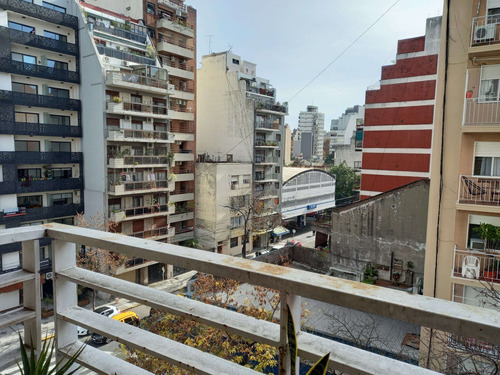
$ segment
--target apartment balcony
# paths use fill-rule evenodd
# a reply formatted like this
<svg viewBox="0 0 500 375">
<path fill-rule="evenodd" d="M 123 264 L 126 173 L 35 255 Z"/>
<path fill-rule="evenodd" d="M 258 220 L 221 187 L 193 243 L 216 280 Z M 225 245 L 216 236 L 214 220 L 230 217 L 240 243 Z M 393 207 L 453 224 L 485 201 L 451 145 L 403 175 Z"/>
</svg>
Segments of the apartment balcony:
<svg viewBox="0 0 500 375">
<path fill-rule="evenodd" d="M 179 123 L 175 122 L 177 123 L 171 123 L 170 126 L 170 131 L 174 133 L 194 134 L 194 125 L 191 121 L 191 123 Z"/>
<path fill-rule="evenodd" d="M 0 195 L 11 194 L 16 194 L 17 192 L 17 181 L 3 181 L 1 182 L 0 183 Z"/>
<path fill-rule="evenodd" d="M 189 80 L 194 80 L 194 71 L 193 67 L 188 65 L 184 63 L 180 63 L 177 58 L 174 62 L 166 56 L 161 56 L 162 66 L 167 67 L 169 76 L 173 76 L 183 78 Z"/>
<path fill-rule="evenodd" d="M 281 115 L 289 114 L 288 113 L 288 109 L 286 106 L 274 104 L 263 102 L 257 102 L 256 105 L 256 110 L 260 112 L 270 112 L 277 113 Z"/>
<path fill-rule="evenodd" d="M 192 26 L 189 26 L 185 24 L 178 21 L 173 21 L 166 18 L 160 18 L 157 22 L 157 29 L 163 29 L 179 33 L 190 38 L 194 38 L 194 30 Z"/>
<path fill-rule="evenodd" d="M 248 93 L 262 95 L 268 97 L 275 98 L 275 96 L 276 92 L 274 88 L 260 88 L 248 86 L 246 90 Z"/>
<path fill-rule="evenodd" d="M 64 137 L 82 137 L 82 128 L 78 125 L 74 126 L 51 124 L 4 121 L 0 121 L 0 134 L 23 135 L 28 135 Z"/>
<path fill-rule="evenodd" d="M 485 131 L 493 131 L 492 126 L 500 126 L 500 101 L 487 101 L 476 98 L 466 98 L 465 103 L 463 125 L 469 127 L 468 131 L 472 131 L 476 128 L 488 126 L 490 128 Z"/>
<path fill-rule="evenodd" d="M 123 115 L 129 115 L 133 116 L 154 118 L 163 119 L 171 118 L 170 113 L 167 118 L 168 111 L 166 106 L 161 106 L 150 104 L 145 103 L 127 102 L 118 102 L 108 101 L 106 104 L 106 108 L 108 113 Z"/>
<path fill-rule="evenodd" d="M 184 191 L 175 192 L 175 191 L 170 194 L 170 198 L 169 201 L 173 203 L 180 202 L 190 201 L 194 200 L 194 192 Z"/>
<path fill-rule="evenodd" d="M 149 230 L 137 232 L 128 235 L 133 237 L 151 240 L 157 241 L 158 240 L 167 238 L 172 237 L 175 235 L 175 228 L 166 226 L 168 227 L 157 228 Z"/>
<path fill-rule="evenodd" d="M 81 106 L 80 100 L 67 98 L 58 97 L 47 95 L 41 95 L 17 92 L 5 90 L 0 90 L 0 100 L 2 101 L 11 102 L 15 105 L 42 107 L 66 110 L 80 111 Z"/>
<path fill-rule="evenodd" d="M 191 220 L 194 219 L 194 210 L 192 209 L 180 208 L 178 209 L 177 209 L 175 214 L 169 216 L 169 223 L 173 224 L 174 223 L 183 221 L 187 220 Z"/>
<path fill-rule="evenodd" d="M 158 52 L 172 54 L 184 57 L 188 59 L 194 59 L 194 48 L 185 44 L 182 44 L 169 41 L 167 39 L 163 39 L 163 40 L 157 43 L 157 48 Z"/>
<path fill-rule="evenodd" d="M 173 9 L 182 13 L 187 14 L 187 5 L 183 4 L 178 4 L 173 2 L 169 0 L 159 0 L 158 3 L 163 4 Z"/>
<path fill-rule="evenodd" d="M 35 77 L 58 81 L 61 81 L 75 83 L 80 83 L 80 76 L 78 71 L 73 71 L 61 69 L 58 69 L 42 65 L 25 63 L 13 60 L 10 58 L 0 58 L 0 71 L 19 75 Z"/>
<path fill-rule="evenodd" d="M 500 346 L 500 324 L 498 312 L 452 302 L 359 283 L 300 270 L 183 247 L 173 246 L 139 238 L 56 224 L 9 229 L 0 232 L 0 245 L 23 241 L 23 269 L 0 276 L 0 287 L 7 287 L 24 281 L 24 295 L 34 298 L 24 298 L 24 306 L 0 314 L 1 329 L 23 322 L 27 336 L 30 331 L 37 348 L 41 346 L 42 332 L 40 318 L 41 313 L 38 240 L 45 237 L 53 240 L 54 299 L 57 303 L 53 317 L 58 323 L 54 331 L 57 355 L 73 354 L 80 346 L 77 335 L 77 325 L 86 328 L 187 370 L 208 374 L 256 374 L 253 370 L 141 329 L 113 320 L 77 306 L 77 285 L 81 285 L 149 306 L 172 314 L 205 324 L 251 341 L 276 347 L 278 353 L 286 352 L 287 318 L 274 322 L 256 319 L 237 312 L 129 282 L 76 267 L 76 247 L 81 245 L 115 251 L 130 258 L 143 259 L 213 274 L 222 277 L 271 289 L 279 288 L 282 296 L 292 308 L 296 321 L 300 321 L 302 296 L 327 303 L 334 302 L 341 306 L 413 324 L 480 340 Z M 346 373 L 356 374 L 417 375 L 432 375 L 432 371 L 336 341 L 314 335 L 299 329 L 297 343 L 300 357 L 312 361 L 318 360 L 323 354 L 331 352 L 329 367 Z M 98 373 L 146 374 L 146 372 L 119 358 L 91 346 L 87 345 L 78 359 L 80 365 Z M 283 357 L 281 371 L 290 373 L 289 363 Z M 4 354 L 19 355 L 18 349 L 5 348 Z M 287 316 L 288 311 L 284 302 L 279 313 L 283 317 Z M 194 232 L 188 228 L 186 233 L 177 232 L 175 237 Z"/>
<path fill-rule="evenodd" d="M 108 130 L 108 141 L 136 142 L 161 143 L 172 143 L 176 140 L 175 134 L 170 133 L 162 131 L 146 130 L 140 130 L 120 128 L 119 130 Z"/>
<path fill-rule="evenodd" d="M 67 164 L 74 163 L 80 163 L 83 161 L 83 157 L 82 153 L 72 152 L 36 152 L 14 151 L 12 152 L 4 152 L 0 153 L 0 163 L 5 164 L 46 164 L 63 163 Z"/>
<path fill-rule="evenodd" d="M 193 101 L 195 100 L 194 94 L 194 90 L 192 89 L 176 87 L 174 85 L 174 89 L 173 92 L 171 96 L 174 98 L 182 100 Z"/>
<path fill-rule="evenodd" d="M 116 222 L 120 222 L 128 220 L 134 220 L 148 217 L 163 216 L 167 215 L 168 209 L 168 204 L 155 204 L 151 205 L 138 207 L 124 208 L 120 210 L 116 210 L 110 213 L 110 220 Z"/>
<path fill-rule="evenodd" d="M 180 106 L 172 106 L 169 110 L 169 118 L 174 119 L 172 120 L 190 121 L 194 121 L 194 112 L 192 108 Z"/>
<path fill-rule="evenodd" d="M 195 140 L 195 136 L 194 133 L 174 133 L 175 135 L 175 140 L 178 141 L 193 141 Z"/>
<path fill-rule="evenodd" d="M 157 180 L 155 181 L 129 181 L 123 182 L 119 185 L 111 184 L 108 186 L 108 190 L 109 194 L 117 196 L 135 194 L 147 193 L 153 191 L 172 191 L 176 185 L 173 183 L 169 184 L 168 181 Z"/>
<path fill-rule="evenodd" d="M 184 228 L 176 229 L 172 242 L 177 243 L 184 241 L 189 240 L 194 238 L 194 228 L 192 227 L 186 227 L 188 228 Z"/>
<path fill-rule="evenodd" d="M 40 220 L 57 218 L 70 216 L 74 216 L 78 213 L 82 213 L 84 209 L 83 204 L 73 203 L 71 204 L 46 207 L 29 208 L 19 207 L 3 211 L 0 215 L 0 224 L 4 224 L 13 221 L 19 221 L 21 217 L 23 221 L 40 221 Z"/>
<path fill-rule="evenodd" d="M 155 78 L 140 75 L 132 73 L 128 73 L 115 71 L 106 71 L 106 85 L 116 87 L 146 92 L 160 96 L 165 96 L 173 93 L 173 85 L 169 85 L 168 80 L 162 80 Z"/>
<path fill-rule="evenodd" d="M 278 122 L 270 121 L 257 121 L 255 124 L 255 129 L 261 131 L 278 131 L 280 130 L 280 126 Z"/>
<path fill-rule="evenodd" d="M 9 28 L 4 26 L 0 26 L 0 37 L 4 40 L 8 40 L 12 43 L 15 43 L 30 47 L 38 48 L 68 55 L 78 56 L 79 52 L 79 49 L 77 44 L 70 43 L 42 36 L 35 34 Z"/>
<path fill-rule="evenodd" d="M 51 178 L 52 179 L 43 179 L 35 180 L 31 179 L 17 182 L 17 193 L 19 194 L 23 193 L 40 192 L 49 191 L 72 190 L 78 190 L 83 189 L 83 178 L 59 178 L 55 179 Z"/>
<path fill-rule="evenodd" d="M 179 162 L 183 162 L 194 161 L 194 155 L 192 151 L 193 150 L 179 150 L 175 151 L 174 149 L 174 161 Z"/>
<path fill-rule="evenodd" d="M 194 173 L 190 173 L 188 172 L 182 173 L 175 173 L 176 177 L 175 180 L 176 182 L 189 181 L 193 181 L 194 179 Z"/>
<path fill-rule="evenodd" d="M 117 50 L 115 48 L 111 48 L 100 45 L 96 45 L 97 51 L 98 49 L 99 54 L 125 61 L 131 62 L 139 64 L 150 65 L 155 65 L 155 60 L 147 57 L 126 52 Z"/>
<path fill-rule="evenodd" d="M 169 165 L 169 160 L 167 156 L 127 156 L 120 158 L 110 158 L 108 162 L 108 168 L 128 168 L 140 166 L 143 167 L 147 167 L 162 166 Z"/>
<path fill-rule="evenodd" d="M 255 148 L 264 149 L 275 149 L 279 148 L 279 145 L 277 141 L 270 141 L 260 140 L 256 140 L 254 144 Z"/>
<path fill-rule="evenodd" d="M 500 252 L 493 250 L 489 252 L 473 250 L 462 250 L 454 248 L 454 255 L 452 277 L 456 277 L 466 279 L 469 281 L 478 281 L 477 285 L 480 286 L 479 282 L 487 282 L 500 283 Z"/>
<path fill-rule="evenodd" d="M 279 158 L 278 157 L 259 155 L 255 155 L 255 163 L 258 164 L 276 164 L 279 162 Z"/>
<path fill-rule="evenodd" d="M 473 210 L 478 210 L 494 212 L 498 212 L 500 207 L 500 178 L 488 177 L 465 176 L 460 176 L 459 189 L 459 196 L 458 201 L 459 205 L 464 205 L 464 208 L 469 208 Z"/>
<path fill-rule="evenodd" d="M 275 182 L 279 181 L 280 175 L 281 174 L 275 173 L 271 173 L 267 172 L 265 173 L 256 173 L 254 180 L 256 182 L 263 182 L 261 183 L 270 182 Z"/>
<path fill-rule="evenodd" d="M 497 14 L 492 16 L 482 16 L 473 18 L 470 39 L 470 46 L 469 53 L 473 55 L 497 50 L 500 39 L 499 28 L 500 18 Z"/>
<path fill-rule="evenodd" d="M 32 17 L 63 26 L 66 26 L 78 30 L 78 18 L 74 16 L 54 10 L 22 0 L 0 0 L 0 8 L 19 13 Z"/>
<path fill-rule="evenodd" d="M 280 189 L 271 188 L 267 187 L 263 189 L 255 189 L 255 195 L 257 199 L 262 200 L 276 198 L 278 194 L 279 190 Z"/>
<path fill-rule="evenodd" d="M 104 25 L 94 23 L 92 26 L 93 31 L 101 32 L 112 35 L 129 40 L 143 44 L 146 43 L 147 37 L 146 33 L 135 32 L 115 27 L 113 28 L 104 26 Z"/>
</svg>

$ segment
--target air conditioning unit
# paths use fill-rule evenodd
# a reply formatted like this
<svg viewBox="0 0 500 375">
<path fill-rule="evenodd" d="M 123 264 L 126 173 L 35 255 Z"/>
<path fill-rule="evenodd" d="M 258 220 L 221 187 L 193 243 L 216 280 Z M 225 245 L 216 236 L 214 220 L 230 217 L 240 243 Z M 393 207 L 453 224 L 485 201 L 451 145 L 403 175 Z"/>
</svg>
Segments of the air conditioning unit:
<svg viewBox="0 0 500 375">
<path fill-rule="evenodd" d="M 131 121 L 132 119 L 132 117 L 130 115 L 126 115 L 124 119 L 126 120 L 124 121 Z"/>
<path fill-rule="evenodd" d="M 45 279 L 48 280 L 53 279 L 53 272 L 47 272 L 45 275 Z"/>
<path fill-rule="evenodd" d="M 147 118 L 147 123 L 153 123 L 153 118 Z"/>
<path fill-rule="evenodd" d="M 488 24 L 484 25 L 476 26 L 474 32 L 474 42 L 478 43 L 485 42 L 491 40 L 495 38 L 496 30 L 496 24 Z"/>
</svg>

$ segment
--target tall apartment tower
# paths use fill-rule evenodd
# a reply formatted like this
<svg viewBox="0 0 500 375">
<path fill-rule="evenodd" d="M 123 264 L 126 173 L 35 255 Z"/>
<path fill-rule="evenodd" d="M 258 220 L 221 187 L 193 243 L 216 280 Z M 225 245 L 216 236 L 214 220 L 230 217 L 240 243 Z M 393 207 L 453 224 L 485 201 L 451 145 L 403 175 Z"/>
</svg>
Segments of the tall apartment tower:
<svg viewBox="0 0 500 375">
<path fill-rule="evenodd" d="M 175 136 L 175 142 L 169 147 L 174 156 L 171 171 L 175 177 L 172 183 L 173 191 L 170 192 L 169 202 L 174 202 L 177 214 L 172 217 L 170 223 L 171 227 L 175 228 L 175 235 L 170 242 L 177 243 L 194 238 L 194 156 L 196 152 L 195 134 L 196 130 L 196 102 L 195 98 L 196 82 L 196 10 L 189 6 L 185 5 L 183 0 L 152 0 L 146 1 L 140 0 L 118 1 L 96 0 L 91 3 L 106 9 L 138 20 L 139 24 L 146 26 L 148 35 L 148 44 L 154 47 L 155 60 L 168 71 L 168 80 L 173 87 L 169 93 L 168 106 L 169 132 Z"/>
<path fill-rule="evenodd" d="M 458 2 L 445 3 L 441 52 L 447 57 L 440 60 L 436 107 L 436 124 L 433 143 L 432 166 L 427 238 L 424 294 L 436 297 L 488 308 L 492 308 L 487 297 L 480 294 L 489 282 L 497 291 L 500 286 L 500 242 L 493 239 L 485 239 L 480 230 L 486 224 L 500 227 L 500 106 L 500 39 L 497 32 L 500 28 L 500 2 L 469 0 Z M 469 35 L 465 45 L 456 39 L 456 35 Z"/>
<path fill-rule="evenodd" d="M 242 252 L 245 219 L 237 209 L 243 210 L 254 204 L 261 206 L 259 217 L 264 225 L 273 225 L 273 218 L 280 211 L 283 157 L 283 138 L 284 118 L 287 113 L 287 107 L 276 101 L 276 91 L 267 79 L 259 78 L 256 73 L 256 64 L 241 59 L 241 57 L 230 52 L 225 52 L 203 56 L 202 68 L 198 70 L 199 85 L 197 94 L 199 111 L 197 133 L 198 162 L 196 168 L 197 182 L 197 209 L 196 236 L 205 248 L 234 255 Z M 246 249 L 250 251 L 253 246 L 265 246 L 271 227 L 265 227 L 251 233 Z"/>
<path fill-rule="evenodd" d="M 172 195 L 175 189 L 172 172 L 172 164 L 175 159 L 173 147 L 176 135 L 170 132 L 170 112 L 168 108 L 169 95 L 173 92 L 167 70 L 161 67 L 155 56 L 146 28 L 140 21 L 82 1 L 82 22 L 87 26 L 81 29 L 82 73 L 86 78 L 81 87 L 83 102 L 85 136 L 83 140 L 85 176 L 90 176 L 86 179 L 85 192 L 88 197 L 85 207 L 85 216 L 103 215 L 117 226 L 112 230 L 132 236 L 171 243 L 176 242 L 175 216 L 179 203 L 172 204 Z M 135 258 L 114 271 L 117 277 L 145 284 L 171 277 L 174 269 L 167 265 L 155 263 L 142 259 Z"/>
<path fill-rule="evenodd" d="M 324 113 L 320 113 L 317 106 L 310 105 L 305 112 L 302 110 L 299 114 L 298 128 L 300 133 L 301 143 L 301 151 L 303 155 L 303 158 L 308 160 L 312 157 L 316 160 L 323 160 L 323 145 L 325 133 L 324 124 Z"/>
<path fill-rule="evenodd" d="M 54 222 L 72 224 L 75 214 L 83 211 L 83 190 L 81 105 L 79 94 L 80 77 L 78 19 L 68 11 L 62 1 L 44 1 L 0 0 L 0 202 L 0 229 Z M 0 247 L 0 274 L 21 268 L 20 243 Z M 41 272 L 45 279 L 44 291 L 51 291 L 51 279 L 50 240 L 40 240 Z M 19 305 L 21 282 L 18 287 L 0 291 L 0 311 Z"/>
<path fill-rule="evenodd" d="M 430 161 L 436 85 L 436 78 L 440 39 L 441 17 L 427 19 L 425 36 L 398 41 L 396 64 L 382 67 L 382 75 L 379 88 L 366 91 L 366 96 L 361 183 L 360 199 L 364 199 L 423 178 L 430 178 Z"/>
</svg>

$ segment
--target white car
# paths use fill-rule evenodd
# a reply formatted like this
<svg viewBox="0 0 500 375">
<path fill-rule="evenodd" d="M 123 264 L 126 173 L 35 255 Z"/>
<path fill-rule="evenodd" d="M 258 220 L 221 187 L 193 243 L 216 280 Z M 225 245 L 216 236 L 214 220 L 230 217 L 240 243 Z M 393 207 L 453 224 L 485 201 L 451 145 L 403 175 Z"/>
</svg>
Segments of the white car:
<svg viewBox="0 0 500 375">
<path fill-rule="evenodd" d="M 94 312 L 104 316 L 111 317 L 121 313 L 121 311 L 117 308 L 113 306 L 110 306 L 106 305 L 95 309 Z M 77 330 L 78 336 L 84 336 L 90 334 L 89 330 L 88 329 L 77 326 Z"/>
</svg>

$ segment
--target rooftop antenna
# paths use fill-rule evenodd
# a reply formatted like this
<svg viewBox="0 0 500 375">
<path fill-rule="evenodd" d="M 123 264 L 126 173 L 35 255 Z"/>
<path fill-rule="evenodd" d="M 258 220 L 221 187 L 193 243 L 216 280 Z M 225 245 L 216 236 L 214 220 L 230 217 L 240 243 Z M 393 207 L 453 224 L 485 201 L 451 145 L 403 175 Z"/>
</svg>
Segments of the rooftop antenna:
<svg viewBox="0 0 500 375">
<path fill-rule="evenodd" d="M 208 36 L 207 34 L 209 45 L 209 54 L 211 54 L 212 53 L 211 48 L 211 42 L 213 35 L 209 34 Z"/>
</svg>

